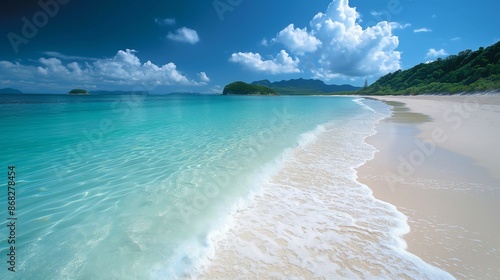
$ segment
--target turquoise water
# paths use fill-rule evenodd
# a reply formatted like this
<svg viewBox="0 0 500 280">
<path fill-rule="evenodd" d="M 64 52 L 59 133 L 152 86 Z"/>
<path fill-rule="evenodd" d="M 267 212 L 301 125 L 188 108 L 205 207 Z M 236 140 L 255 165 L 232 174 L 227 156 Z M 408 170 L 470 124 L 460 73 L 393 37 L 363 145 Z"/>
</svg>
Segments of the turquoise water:
<svg viewBox="0 0 500 280">
<path fill-rule="evenodd" d="M 254 97 L 186 95 L 150 96 L 102 96 L 4 95 L 0 97 L 1 168 L 16 165 L 17 210 L 16 274 L 6 273 L 7 279 L 173 279 L 198 274 L 215 250 L 216 237 L 223 240 L 230 218 L 252 203 L 253 199 L 289 159 L 290 153 L 314 141 L 325 131 L 322 127 L 327 123 L 331 134 L 345 122 L 363 139 L 369 135 L 377 121 L 390 114 L 387 106 L 377 102 L 346 97 Z M 0 254 L 5 267 L 8 233 L 4 214 L 1 221 Z M 340 156 L 358 157 L 365 161 L 374 154 L 354 148 Z M 6 191 L 1 191 L 0 198 L 2 213 L 7 207 Z M 350 138 L 346 136 L 339 140 L 349 144 Z"/>
</svg>

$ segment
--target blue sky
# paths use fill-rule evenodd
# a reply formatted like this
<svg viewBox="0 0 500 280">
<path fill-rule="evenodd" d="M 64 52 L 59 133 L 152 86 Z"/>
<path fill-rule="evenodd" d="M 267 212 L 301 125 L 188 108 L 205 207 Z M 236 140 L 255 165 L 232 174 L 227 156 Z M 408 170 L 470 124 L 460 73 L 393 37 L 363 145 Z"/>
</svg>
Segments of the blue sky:
<svg viewBox="0 0 500 280">
<path fill-rule="evenodd" d="M 500 5 L 496 1 L 488 0 L 474 3 L 470 1 L 392 0 L 302 0 L 280 1 L 246 0 L 169 1 L 165 0 L 120 1 L 74 0 L 5 0 L 0 11 L 0 88 L 13 87 L 25 92 L 42 93 L 65 93 L 74 88 L 114 90 L 148 90 L 153 93 L 186 92 L 220 92 L 226 84 L 236 80 L 250 82 L 263 79 L 274 81 L 295 78 L 319 78 L 330 84 L 345 84 L 362 85 L 367 78 L 371 83 L 382 75 L 464 50 L 489 46 L 500 40 L 500 32 L 497 15 Z"/>
</svg>

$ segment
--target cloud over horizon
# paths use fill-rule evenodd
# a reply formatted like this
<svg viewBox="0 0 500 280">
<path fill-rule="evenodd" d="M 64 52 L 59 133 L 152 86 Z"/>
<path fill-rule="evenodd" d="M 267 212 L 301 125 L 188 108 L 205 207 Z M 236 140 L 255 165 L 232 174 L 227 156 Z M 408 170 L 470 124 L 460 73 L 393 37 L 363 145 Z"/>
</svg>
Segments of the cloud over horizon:
<svg viewBox="0 0 500 280">
<path fill-rule="evenodd" d="M 258 53 L 247 52 L 245 53 L 240 52 L 236 53 L 233 53 L 230 59 L 231 62 L 239 63 L 248 68 L 252 70 L 272 74 L 295 73 L 301 72 L 298 66 L 300 61 L 298 58 L 294 59 L 284 50 L 282 50 L 271 60 L 263 60 L 261 55 Z"/>
<path fill-rule="evenodd" d="M 443 49 L 437 50 L 433 48 L 429 49 L 426 55 L 426 58 L 430 59 L 434 59 L 440 57 L 446 56 L 449 54 Z"/>
<path fill-rule="evenodd" d="M 202 72 L 198 73 L 199 78 L 201 82 L 206 83 L 210 82 L 210 79 L 205 72 Z"/>
<path fill-rule="evenodd" d="M 401 69 L 401 53 L 396 50 L 399 44 L 399 38 L 392 34 L 393 30 L 405 28 L 410 26 L 392 22 L 382 21 L 365 29 L 359 24 L 360 16 L 354 7 L 349 7 L 349 0 L 333 0 L 329 5 L 325 13 L 319 12 L 310 22 L 310 29 L 297 27 L 292 23 L 277 33 L 273 41 L 282 44 L 286 49 L 281 51 L 281 55 L 287 51 L 297 56 L 288 58 L 295 63 L 293 68 L 299 72 L 306 68 L 317 78 L 330 79 L 337 77 L 361 77 L 375 75 L 381 75 Z M 268 67 L 253 67 L 250 63 L 258 62 L 262 63 L 261 55 L 257 53 L 233 53 L 230 60 L 257 71 L 270 72 Z M 292 73 L 275 71 L 274 73 Z M 244 54 L 248 59 L 241 59 Z"/>
<path fill-rule="evenodd" d="M 57 82 L 63 87 L 79 85 L 86 86 L 92 88 L 114 86 L 127 86 L 146 85 L 154 87 L 168 85 L 191 85 L 196 86 L 202 84 L 190 79 L 177 70 L 177 66 L 172 62 L 159 66 L 149 61 L 142 63 L 136 55 L 136 51 L 132 49 L 119 50 L 113 58 L 97 59 L 95 61 L 82 63 L 76 62 L 63 63 L 64 58 L 72 59 L 77 57 L 67 56 L 53 52 L 60 58 L 52 57 L 42 57 L 37 60 L 35 64 L 31 65 L 22 64 L 18 62 L 0 61 L 0 77 L 2 86 L 11 85 L 15 86 L 17 82 L 30 85 L 33 80 L 39 81 L 42 84 L 48 85 Z M 202 82 L 208 82 L 208 78 L 205 73 L 201 78 Z"/>
</svg>

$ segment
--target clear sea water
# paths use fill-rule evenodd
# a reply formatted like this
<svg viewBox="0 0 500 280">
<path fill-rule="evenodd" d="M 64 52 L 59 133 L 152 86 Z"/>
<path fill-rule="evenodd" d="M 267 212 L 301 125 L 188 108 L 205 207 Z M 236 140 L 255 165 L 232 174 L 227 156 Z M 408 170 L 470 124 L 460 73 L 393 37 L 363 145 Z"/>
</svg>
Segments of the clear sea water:
<svg viewBox="0 0 500 280">
<path fill-rule="evenodd" d="M 379 102 L 351 97 L 309 97 L 294 96 L 264 97 L 188 95 L 125 96 L 0 95 L 0 168 L 4 168 L 0 196 L 0 237 L 1 279 L 156 279 L 209 278 L 210 271 L 225 270 L 217 277 L 249 279 L 249 269 L 261 276 L 271 267 L 293 266 L 313 278 L 340 279 L 364 278 L 391 279 L 402 277 L 425 279 L 446 279 L 452 277 L 405 251 L 405 242 L 399 237 L 409 230 L 405 217 L 393 206 L 374 199 L 368 187 L 357 183 L 354 168 L 373 157 L 375 149 L 363 142 L 365 138 L 373 134 L 375 125 L 390 114 L 388 106 Z M 7 271 L 7 169 L 9 165 L 16 165 L 17 210 L 16 245 L 16 274 Z M 283 268 L 268 276 L 274 279 L 303 279 Z M 285 242 L 262 243 L 266 231 Z M 233 260 L 255 265 L 228 266 L 224 261 L 224 254 Z M 280 246 L 292 253 L 284 264 Z M 250 232 L 244 243 L 240 237 Z"/>
</svg>

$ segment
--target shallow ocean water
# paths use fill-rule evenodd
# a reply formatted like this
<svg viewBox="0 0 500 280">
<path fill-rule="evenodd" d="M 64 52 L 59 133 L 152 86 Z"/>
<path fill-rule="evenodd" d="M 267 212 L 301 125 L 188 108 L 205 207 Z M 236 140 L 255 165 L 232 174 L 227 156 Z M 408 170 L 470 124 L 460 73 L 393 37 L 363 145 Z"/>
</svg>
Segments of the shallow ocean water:
<svg viewBox="0 0 500 280">
<path fill-rule="evenodd" d="M 408 230 L 405 217 L 393 207 L 374 199 L 368 187 L 356 183 L 353 168 L 373 157 L 374 148 L 364 143 L 378 121 L 390 114 L 388 106 L 375 101 L 346 97 L 306 97 L 294 96 L 264 97 L 181 95 L 151 96 L 102 96 L 0 95 L 1 165 L 16 165 L 17 215 L 17 259 L 15 276 L 7 274 L 7 279 L 165 279 L 200 277 L 211 267 L 217 267 L 217 255 L 229 251 L 243 257 L 244 265 L 255 262 L 254 271 L 265 273 L 265 264 L 277 266 L 281 264 L 280 248 L 291 252 L 286 261 L 316 277 L 374 275 L 369 267 L 352 269 L 352 265 L 337 261 L 343 258 L 361 260 L 374 257 L 373 262 L 381 265 L 381 273 L 396 273 L 382 264 L 396 258 L 405 259 L 404 266 L 416 276 L 448 277 L 448 275 L 404 251 L 404 241 L 397 236 Z M 233 247 L 240 231 L 254 227 L 251 238 L 263 239 L 258 228 L 266 228 L 285 241 L 267 247 L 267 254 L 247 247 Z M 6 256 L 6 221 L 2 220 L 0 243 L 1 255 Z M 385 254 L 356 254 L 356 245 L 379 249 Z M 6 208 L 6 192 L 0 194 L 0 208 Z M 263 212 L 266 199 L 274 201 L 274 207 Z M 278 271 L 273 277 L 284 279 L 291 276 Z M 241 274 L 249 269 L 240 265 L 233 270 Z M 380 233 L 381 239 L 370 238 L 369 231 Z M 318 247 L 329 252 L 321 255 Z M 277 216 L 283 224 L 275 223 Z"/>
</svg>

